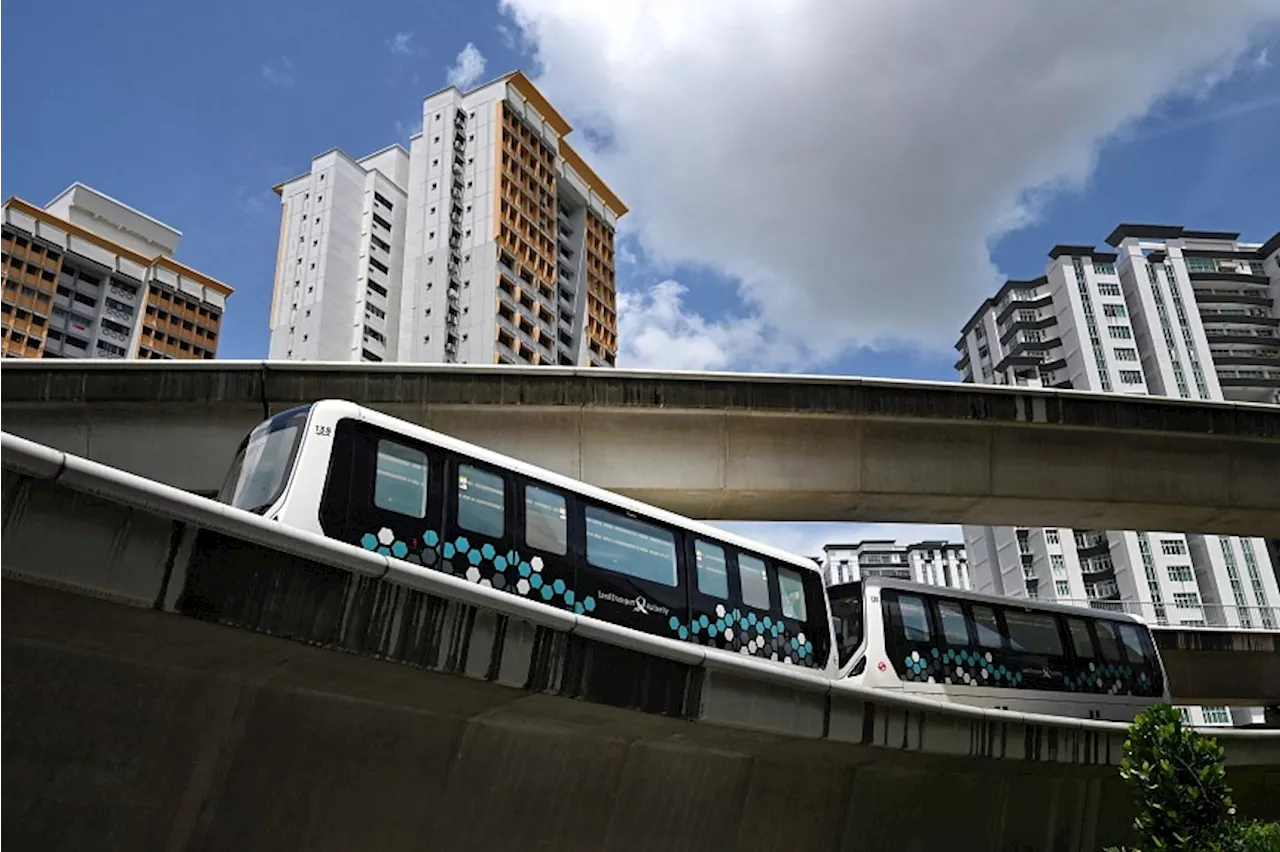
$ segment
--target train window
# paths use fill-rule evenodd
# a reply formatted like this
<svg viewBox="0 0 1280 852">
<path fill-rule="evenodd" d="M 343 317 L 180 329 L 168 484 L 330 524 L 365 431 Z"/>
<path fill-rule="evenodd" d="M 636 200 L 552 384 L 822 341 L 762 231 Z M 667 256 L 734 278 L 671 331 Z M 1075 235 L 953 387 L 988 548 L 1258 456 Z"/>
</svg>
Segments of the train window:
<svg viewBox="0 0 1280 852">
<path fill-rule="evenodd" d="M 778 566 L 777 571 L 779 587 L 781 595 L 781 606 L 784 617 L 790 618 L 802 621 L 806 620 L 805 592 L 801 576 L 795 571 L 789 568 Z"/>
<path fill-rule="evenodd" d="M 1102 620 L 1095 622 L 1095 627 L 1099 646 L 1103 660 L 1107 662 L 1120 662 L 1120 656 L 1119 647 L 1110 623 Z"/>
<path fill-rule="evenodd" d="M 973 606 L 972 613 L 980 647 L 989 648 L 1001 648 L 1003 640 L 995 611 L 989 607 L 981 606 Z"/>
<path fill-rule="evenodd" d="M 675 541 L 672 533 L 662 528 L 595 507 L 586 507 L 587 561 L 596 567 L 672 587 L 677 586 L 677 567 Z"/>
<path fill-rule="evenodd" d="M 699 540 L 695 542 L 695 552 L 697 580 L 697 588 L 701 593 L 723 599 L 728 597 L 727 565 L 724 549 L 718 546 Z"/>
<path fill-rule="evenodd" d="M 738 561 L 743 603 L 748 606 L 759 609 L 769 610 L 771 605 L 768 578 L 765 564 L 761 559 L 745 554 L 739 554 Z"/>
<path fill-rule="evenodd" d="M 937 601 L 936 603 L 945 640 L 950 645 L 968 645 L 969 641 L 966 620 L 960 604 L 949 601 Z"/>
<path fill-rule="evenodd" d="M 547 553 L 557 555 L 564 555 L 567 550 L 567 505 L 564 497 L 551 491 L 529 485 L 525 490 L 525 543 L 529 546 Z"/>
<path fill-rule="evenodd" d="M 1144 662 L 1143 645 L 1138 631 L 1132 624 L 1119 624 L 1117 626 L 1125 654 L 1129 662 L 1140 664 Z"/>
<path fill-rule="evenodd" d="M 1054 616 L 1047 614 L 1006 610 L 1005 619 L 1012 645 L 1015 650 L 1044 655 L 1060 655 L 1064 652 Z"/>
<path fill-rule="evenodd" d="M 907 595 L 901 595 L 898 600 L 899 609 L 904 637 L 909 641 L 916 642 L 925 642 L 929 641 L 931 634 L 924 601 L 919 597 Z"/>
<path fill-rule="evenodd" d="M 1079 619 L 1068 618 L 1067 622 L 1076 656 L 1082 659 L 1088 660 L 1093 659 L 1095 655 L 1087 624 Z"/>
<path fill-rule="evenodd" d="M 424 518 L 426 514 L 428 487 L 428 461 L 425 453 L 391 441 L 380 439 L 377 444 L 376 469 L 374 493 L 374 503 L 376 507 L 414 518 Z"/>
<path fill-rule="evenodd" d="M 458 497 L 458 523 L 461 528 L 492 538 L 502 538 L 504 531 L 504 485 L 502 476 L 463 463 L 458 469 L 457 481 Z"/>
</svg>

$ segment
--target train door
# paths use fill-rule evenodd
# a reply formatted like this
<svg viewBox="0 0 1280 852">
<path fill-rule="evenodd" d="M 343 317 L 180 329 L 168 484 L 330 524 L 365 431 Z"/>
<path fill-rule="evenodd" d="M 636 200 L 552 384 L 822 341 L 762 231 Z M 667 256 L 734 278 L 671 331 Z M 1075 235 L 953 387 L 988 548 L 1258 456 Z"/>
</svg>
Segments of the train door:
<svg viewBox="0 0 1280 852">
<path fill-rule="evenodd" d="M 328 472 L 320 503 L 319 522 L 324 535 L 385 555 L 434 569 L 439 565 L 439 543 L 444 505 L 442 497 L 444 460 L 435 449 L 353 420 L 341 420 L 335 428 Z"/>
</svg>

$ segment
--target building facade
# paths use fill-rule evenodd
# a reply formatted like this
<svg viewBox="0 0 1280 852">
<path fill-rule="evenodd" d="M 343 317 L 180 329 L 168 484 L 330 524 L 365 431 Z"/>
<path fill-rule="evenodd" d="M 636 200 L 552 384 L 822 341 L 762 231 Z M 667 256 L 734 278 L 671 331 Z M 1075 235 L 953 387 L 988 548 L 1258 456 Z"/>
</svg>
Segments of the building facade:
<svg viewBox="0 0 1280 852">
<path fill-rule="evenodd" d="M 6 199 L 3 209 L 3 295 L 0 349 L 4 357 L 42 358 L 107 358 L 212 359 L 216 355 L 225 307 L 232 288 L 173 259 L 182 233 L 86 185 L 75 183 L 43 208 L 17 198 Z"/>
<path fill-rule="evenodd" d="M 828 586 L 857 581 L 869 576 L 880 576 L 960 589 L 971 589 L 966 552 L 963 545 L 944 541 L 924 541 L 902 546 L 891 540 L 866 540 L 850 544 L 827 544 L 820 560 L 825 581 Z"/>
<path fill-rule="evenodd" d="M 451 86 L 423 100 L 423 130 L 411 138 L 408 151 L 396 145 L 356 161 L 336 149 L 313 159 L 311 171 L 276 187 L 283 209 L 270 326 L 272 359 L 307 360 L 543 364 L 611 366 L 616 362 L 617 336 L 614 232 L 626 208 L 565 140 L 571 127 L 522 73 L 515 72 L 464 94 Z"/>
<path fill-rule="evenodd" d="M 1238 234 L 1159 226 L 1121 225 L 1107 238 L 1112 251 L 1077 245 L 1054 246 L 1044 276 L 1008 282 L 970 318 L 956 347 L 961 356 L 955 366 L 969 382 L 1059 387 L 1198 400 L 1276 401 L 1280 382 L 1280 357 L 1274 309 L 1279 273 L 1280 234 L 1264 244 L 1240 242 Z M 1280 624 L 1280 592 L 1267 544 L 1262 538 L 1184 534 L 1179 532 L 964 527 L 975 589 L 984 592 L 1132 611 L 1156 623 L 1274 628 Z M 1205 722 L 1221 721 L 1222 708 L 1201 708 Z"/>
</svg>

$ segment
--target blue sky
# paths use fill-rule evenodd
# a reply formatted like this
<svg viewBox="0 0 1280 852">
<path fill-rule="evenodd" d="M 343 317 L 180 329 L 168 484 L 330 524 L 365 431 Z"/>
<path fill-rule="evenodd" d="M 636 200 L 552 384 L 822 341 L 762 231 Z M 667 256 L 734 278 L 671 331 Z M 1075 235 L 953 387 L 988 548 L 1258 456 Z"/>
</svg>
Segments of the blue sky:
<svg viewBox="0 0 1280 852">
<path fill-rule="evenodd" d="M 418 121 L 421 97 L 443 85 L 462 48 L 471 42 L 485 59 L 484 80 L 512 68 L 546 72 L 544 88 L 577 125 L 592 124 L 613 140 L 610 151 L 593 158 L 608 181 L 629 187 L 634 211 L 623 243 L 636 260 L 621 265 L 620 285 L 643 311 L 652 309 L 655 283 L 679 281 L 681 334 L 710 339 L 751 327 L 753 348 L 792 337 L 776 360 L 731 353 L 696 366 L 792 369 L 866 375 L 952 380 L 950 344 L 989 282 L 983 279 L 949 302 L 915 298 L 910 307 L 927 327 L 913 338 L 909 325 L 868 313 L 868 323 L 891 331 L 887 343 L 850 322 L 848 340 L 817 353 L 793 355 L 805 318 L 767 319 L 778 307 L 765 290 L 809 286 L 780 277 L 768 256 L 746 260 L 769 273 L 753 279 L 722 232 L 693 235 L 711 249 L 691 248 L 667 225 L 683 203 L 628 177 L 651 134 L 667 130 L 650 115 L 637 125 L 624 99 L 663 107 L 661 88 L 617 83 L 619 62 L 652 69 L 652 56 L 622 52 L 610 38 L 670 51 L 662 60 L 671 68 L 690 55 L 681 39 L 622 29 L 599 12 L 552 0 L 510 0 L 519 22 L 490 2 L 442 4 L 387 2 L 359 9 L 325 0 L 217 4 L 95 3 L 71 0 L 54 17 L 36 4 L 7 5 L 3 38 L 3 163 L 0 192 L 43 204 L 73 181 L 86 182 L 182 230 L 179 259 L 234 286 L 219 355 L 225 358 L 263 358 L 280 208 L 270 186 L 307 169 L 311 156 L 335 146 L 358 156 L 406 138 Z M 1100 102 L 1119 99 L 1114 109 L 1093 112 L 1087 100 L 1071 100 L 1088 132 L 1058 147 L 1033 138 L 1042 118 L 1017 105 L 1021 91 L 957 92 L 957 96 L 998 99 L 1015 106 L 971 133 L 945 179 L 1000 145 L 1014 128 L 1030 126 L 1024 186 L 1015 174 L 1009 187 L 1037 201 L 1022 227 L 991 238 L 989 279 L 1038 275 L 1054 242 L 1100 243 L 1118 221 L 1155 221 L 1237 231 L 1263 241 L 1280 227 L 1275 151 L 1280 148 L 1280 39 L 1242 12 L 1237 28 L 1212 31 L 1196 20 L 1087 60 L 1114 64 L 1105 82 L 1080 87 Z M 1144 70 L 1178 46 L 1218 39 L 1224 50 L 1238 43 L 1243 32 L 1251 37 L 1228 74 L 1205 62 L 1173 63 L 1157 77 Z M 776 73 L 797 91 L 821 72 L 821 43 L 802 62 L 780 65 Z M 735 58 L 730 45 L 693 41 L 701 57 L 694 73 Z M 849 299 L 883 300 L 894 285 L 854 283 Z M 956 238 L 980 256 L 991 225 Z M 751 17 L 774 13 L 747 3 L 739 38 L 752 40 Z M 690 27 L 718 25 L 710 5 L 690 15 Z M 870 176 L 902 167 L 870 155 Z M 875 43 L 892 42 L 896 30 L 887 18 Z M 1071 72 L 1073 54 L 1064 54 L 1052 80 Z M 930 85 L 953 101 L 942 73 Z M 958 91 L 971 64 L 959 54 Z M 814 333 L 826 340 L 841 337 L 838 325 Z M 609 82 L 612 113 L 598 104 Z M 916 31 L 909 39 L 919 49 L 930 33 Z M 796 27 L 799 39 L 822 31 L 817 27 Z M 991 220 L 994 200 L 973 216 Z M 778 162 L 794 154 L 779 141 Z M 877 123 L 894 123 L 893 104 Z M 845 147 L 859 151 L 861 129 Z M 822 244 L 840 251 L 840 234 Z M 1143 89 L 1124 101 L 1126 86 Z"/>
</svg>

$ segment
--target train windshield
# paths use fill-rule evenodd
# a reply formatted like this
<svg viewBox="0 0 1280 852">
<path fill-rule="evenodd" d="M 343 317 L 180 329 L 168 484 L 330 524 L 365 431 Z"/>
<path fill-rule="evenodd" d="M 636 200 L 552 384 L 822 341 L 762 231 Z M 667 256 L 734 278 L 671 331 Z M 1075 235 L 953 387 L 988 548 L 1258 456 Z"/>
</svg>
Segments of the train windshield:
<svg viewBox="0 0 1280 852">
<path fill-rule="evenodd" d="M 832 616 L 836 621 L 838 631 L 836 638 L 840 667 L 848 663 L 862 643 L 864 630 L 863 613 L 862 586 L 861 581 L 831 587 L 828 591 Z"/>
<path fill-rule="evenodd" d="M 300 408 L 283 413 L 261 424 L 252 431 L 241 448 L 218 496 L 218 500 L 236 507 L 258 513 L 264 512 L 277 500 L 282 492 L 299 445 L 309 408 Z"/>
</svg>

